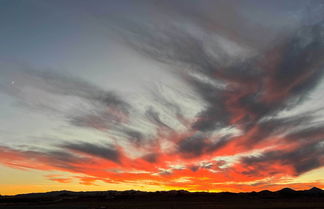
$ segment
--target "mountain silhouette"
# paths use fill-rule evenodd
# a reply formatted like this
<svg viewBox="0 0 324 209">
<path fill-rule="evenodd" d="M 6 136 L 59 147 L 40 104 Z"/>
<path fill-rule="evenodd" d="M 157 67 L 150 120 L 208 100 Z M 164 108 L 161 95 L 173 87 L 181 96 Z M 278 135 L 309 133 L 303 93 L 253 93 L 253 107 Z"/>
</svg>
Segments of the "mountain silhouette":
<svg viewBox="0 0 324 209">
<path fill-rule="evenodd" d="M 160 191 L 154 192 L 147 192 L 134 190 L 122 191 L 116 191 L 112 190 L 106 191 L 77 192 L 67 191 L 56 191 L 44 193 L 38 193 L 22 194 L 10 196 L 0 196 L 0 208 L 20 208 L 24 209 L 37 208 L 54 208 L 63 209 L 67 208 L 75 209 L 90 208 L 88 209 L 107 208 L 129 208 L 127 209 L 172 208 L 189 209 L 198 208 L 202 209 L 209 208 L 228 209 L 226 208 L 239 209 L 256 208 L 260 209 L 265 208 L 274 208 L 315 209 L 324 209 L 324 191 L 316 186 L 308 190 L 304 190 L 296 191 L 290 188 L 284 188 L 274 192 L 267 190 L 256 192 L 233 193 L 229 192 L 214 193 L 204 192 L 190 192 L 183 190 Z M 180 204 L 177 207 L 173 204 Z"/>
</svg>

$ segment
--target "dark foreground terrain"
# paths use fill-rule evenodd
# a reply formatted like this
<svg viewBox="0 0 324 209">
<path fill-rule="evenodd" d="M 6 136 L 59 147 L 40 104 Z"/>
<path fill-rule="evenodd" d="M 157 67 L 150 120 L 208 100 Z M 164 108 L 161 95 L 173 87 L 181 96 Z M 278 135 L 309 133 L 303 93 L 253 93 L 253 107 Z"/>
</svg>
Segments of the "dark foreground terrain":
<svg viewBox="0 0 324 209">
<path fill-rule="evenodd" d="M 4 196 L 0 197 L 0 209 L 267 209 L 273 208 L 280 209 L 324 209 L 324 191 L 317 188 L 313 188 L 309 190 L 301 191 L 296 191 L 286 188 L 276 192 L 267 191 L 244 193 L 210 193 L 196 192 L 192 193 L 185 191 L 150 192 L 130 191 L 119 192 L 117 191 L 91 192 L 77 192 L 63 191 L 44 193 L 27 194 L 11 196 Z"/>
</svg>

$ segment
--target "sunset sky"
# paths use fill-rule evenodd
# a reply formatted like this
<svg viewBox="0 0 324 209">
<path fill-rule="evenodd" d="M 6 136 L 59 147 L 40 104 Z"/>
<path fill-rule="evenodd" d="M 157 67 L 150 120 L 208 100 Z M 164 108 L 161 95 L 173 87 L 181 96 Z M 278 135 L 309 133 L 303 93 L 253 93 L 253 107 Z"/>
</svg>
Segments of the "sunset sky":
<svg viewBox="0 0 324 209">
<path fill-rule="evenodd" d="M 85 191 L 102 190 L 139 190 L 148 191 L 182 189 L 193 191 L 224 191 L 239 192 L 246 191 L 277 190 L 286 187 L 295 189 L 324 188 L 324 82 L 322 78 L 324 67 L 324 2 L 319 0 L 245 0 L 239 1 L 223 0 L 77 0 L 0 0 L 0 195 L 61 190 Z"/>
</svg>

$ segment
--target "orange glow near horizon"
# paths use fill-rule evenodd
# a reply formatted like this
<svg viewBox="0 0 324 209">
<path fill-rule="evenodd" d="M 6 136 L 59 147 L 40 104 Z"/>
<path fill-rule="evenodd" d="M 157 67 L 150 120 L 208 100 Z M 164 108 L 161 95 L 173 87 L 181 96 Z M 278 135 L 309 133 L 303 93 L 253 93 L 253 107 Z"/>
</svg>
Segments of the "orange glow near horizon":
<svg viewBox="0 0 324 209">
<path fill-rule="evenodd" d="M 124 156 L 121 165 L 99 158 L 92 158 L 96 162 L 74 162 L 73 166 L 79 168 L 76 169 L 56 167 L 51 161 L 52 159 L 45 157 L 40 153 L 26 153 L 13 150 L 6 150 L 2 149 L 0 162 L 5 163 L 8 175 L 6 176 L 0 176 L 4 181 L 10 179 L 11 184 L 2 184 L 0 191 L 1 195 L 12 195 L 22 193 L 27 193 L 44 192 L 56 190 L 88 191 L 121 190 L 159 191 L 172 190 L 202 191 L 217 192 L 245 192 L 267 190 L 275 191 L 287 187 L 298 190 L 304 190 L 313 187 L 324 188 L 324 183 L 322 177 L 323 167 L 296 177 L 294 171 L 291 167 L 282 165 L 280 162 L 272 164 L 270 168 L 267 164 L 267 169 L 260 169 L 259 165 L 251 166 L 241 165 L 240 163 L 227 161 L 220 161 L 219 165 L 211 165 L 205 160 L 205 166 L 201 165 L 198 167 L 193 165 L 198 165 L 201 159 L 194 159 L 178 158 L 178 162 L 183 165 L 168 165 L 170 156 L 161 157 L 161 161 L 157 161 L 153 164 L 142 159 L 130 159 Z M 45 174 L 50 173 L 55 170 L 61 174 Z M 253 156 L 253 153 L 245 153 L 246 156 Z M 39 175 L 33 176 L 32 172 L 37 172 Z M 23 179 L 29 176 L 35 179 Z M 31 184 L 26 184 L 26 182 L 31 182 Z M 278 173 L 274 175 L 270 173 Z M 16 174 L 17 178 L 13 178 Z"/>
</svg>

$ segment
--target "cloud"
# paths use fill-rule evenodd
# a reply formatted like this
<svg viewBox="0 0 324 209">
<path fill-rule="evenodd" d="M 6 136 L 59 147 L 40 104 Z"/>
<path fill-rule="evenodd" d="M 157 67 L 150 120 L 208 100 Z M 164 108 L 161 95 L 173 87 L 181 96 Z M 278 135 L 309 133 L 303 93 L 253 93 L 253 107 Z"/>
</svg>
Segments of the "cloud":
<svg viewBox="0 0 324 209">
<path fill-rule="evenodd" d="M 225 53 L 226 59 L 220 59 L 218 53 L 224 56 L 225 49 L 220 46 L 220 39 L 214 43 L 209 39 L 205 40 L 200 37 L 213 36 L 202 29 L 195 33 L 186 27 L 173 24 L 164 23 L 161 27 L 148 26 L 134 29 L 137 25 L 128 24 L 124 25 L 132 34 L 126 37 L 127 43 L 146 57 L 175 66 L 174 74 L 187 83 L 205 105 L 204 109 L 196 115 L 196 119 L 192 124 L 192 130 L 209 133 L 230 126 L 239 127 L 245 134 L 258 129 L 258 135 L 254 134 L 255 142 L 267 138 L 273 132 L 278 132 L 281 127 L 273 125 L 272 131 L 267 130 L 264 127 L 281 121 L 269 119 L 279 116 L 281 112 L 290 110 L 303 102 L 309 93 L 321 80 L 323 72 L 323 64 L 322 60 L 324 53 L 323 30 L 322 23 L 317 23 L 313 25 L 301 25 L 293 33 L 289 31 L 286 35 L 273 41 L 271 47 L 257 51 L 256 55 L 252 55 L 238 59 Z M 192 149 L 193 154 L 202 153 L 199 148 L 204 141 L 203 137 L 196 144 L 197 150 Z M 284 119 L 291 124 L 298 123 L 300 118 L 294 117 Z M 216 47 L 215 52 L 210 51 L 208 44 Z M 199 23 L 195 22 L 191 23 L 193 27 Z M 222 30 L 214 30 L 215 35 Z M 196 140 L 188 140 L 189 141 L 193 144 Z M 182 147 L 188 147 L 186 142 Z M 182 15 L 181 10 L 177 15 Z M 188 15 L 186 10 L 184 15 Z"/>
<path fill-rule="evenodd" d="M 60 150 L 27 150 L 14 149 L 9 147 L 1 146 L 1 163 L 10 167 L 25 169 L 51 170 L 61 170 L 66 171 L 75 172 L 79 169 L 77 164 L 88 163 L 94 162 L 89 158 L 83 156 L 79 156 Z"/>
<path fill-rule="evenodd" d="M 3 63 L 2 73 L 8 76 L 7 78 L 15 81 L 14 86 L 11 86 L 11 90 L 7 89 L 1 89 L 11 93 L 15 93 L 13 89 L 19 90 L 24 87 L 31 87 L 39 89 L 45 91 L 49 93 L 61 95 L 66 96 L 73 96 L 85 99 L 94 102 L 98 103 L 104 106 L 111 106 L 118 107 L 125 112 L 127 111 L 128 104 L 113 92 L 104 90 L 103 89 L 84 80 L 70 75 L 65 75 L 60 73 L 56 73 L 52 71 L 45 71 L 37 70 L 30 66 L 16 65 L 7 65 Z"/>
<path fill-rule="evenodd" d="M 41 71 L 28 68 L 11 68 L 5 67 L 3 71 L 15 84 L 9 88 L 1 86 L 1 90 L 16 98 L 27 106 L 58 112 L 68 124 L 76 127 L 98 130 L 106 134 L 112 144 L 93 142 L 68 141 L 45 150 L 26 150 L 1 146 L 0 163 L 13 167 L 46 170 L 57 170 L 81 174 L 86 177 L 79 178 L 83 184 L 91 184 L 98 180 L 111 183 L 150 180 L 163 185 L 193 189 L 216 188 L 231 188 L 242 189 L 261 188 L 268 181 L 276 187 L 282 183 L 284 176 L 297 176 L 324 165 L 323 135 L 324 125 L 321 121 L 315 122 L 322 109 L 292 112 L 296 108 L 308 101 L 310 93 L 322 80 L 324 65 L 324 43 L 323 22 L 319 21 L 299 24 L 288 30 L 262 26 L 249 22 L 234 4 L 221 1 L 214 12 L 203 4 L 198 9 L 196 3 L 185 4 L 181 1 L 167 1 L 156 6 L 168 15 L 158 16 L 161 24 L 139 23 L 128 21 L 119 22 L 120 32 L 128 45 L 146 58 L 167 64 L 170 73 L 183 84 L 183 89 L 177 90 L 170 86 L 170 91 L 192 93 L 192 98 L 200 103 L 200 111 L 193 113 L 193 119 L 185 115 L 184 101 L 179 101 L 153 88 L 149 90 L 152 101 L 142 112 L 118 92 L 107 90 L 82 79 L 57 73 Z M 40 96 L 76 102 L 67 109 L 45 99 L 39 103 L 31 99 Z M 52 177 L 52 181 L 69 182 L 69 179 Z M 192 186 L 178 180 L 184 177 L 191 180 Z M 181 128 L 176 127 L 174 121 L 180 122 Z M 150 129 L 151 135 L 144 129 Z M 268 177 L 274 177 L 272 182 Z"/>
<path fill-rule="evenodd" d="M 145 135 L 140 131 L 127 127 L 122 127 L 122 126 L 118 128 L 122 129 L 120 131 L 123 135 L 124 133 L 124 137 L 127 137 L 129 140 L 130 141 L 138 145 L 143 144 L 141 143 L 145 143 Z"/>
<path fill-rule="evenodd" d="M 229 140 L 229 136 L 224 136 L 216 139 L 214 142 L 209 139 L 213 138 L 205 135 L 201 133 L 197 133 L 192 136 L 185 138 L 178 143 L 178 147 L 177 151 L 184 155 L 186 157 L 195 157 L 197 156 L 209 154 L 214 151 L 226 145 L 227 141 Z"/>
<path fill-rule="evenodd" d="M 255 170 L 265 169 L 261 166 L 270 166 L 268 175 L 276 173 L 286 173 L 290 175 L 299 175 L 305 172 L 322 166 L 322 160 L 316 160 L 316 156 L 321 158 L 319 144 L 321 139 L 317 138 L 313 144 L 305 144 L 300 142 L 312 136 L 313 122 L 319 110 L 310 111 L 295 115 L 282 117 L 283 113 L 292 110 L 307 100 L 310 93 L 322 79 L 323 71 L 324 39 L 322 22 L 318 21 L 306 24 L 302 22 L 292 30 L 280 31 L 283 36 L 272 39 L 267 46 L 260 43 L 256 36 L 244 30 L 245 35 L 252 35 L 248 41 L 242 34 L 238 38 L 230 35 L 230 27 L 236 26 L 235 31 L 247 25 L 229 24 L 229 27 L 223 27 L 207 13 L 194 15 L 197 10 L 189 6 L 182 9 L 176 3 L 171 11 L 174 19 L 170 22 L 164 22 L 157 27 L 148 24 L 144 26 L 129 22 L 122 22 L 122 27 L 126 28 L 126 42 L 138 52 L 150 59 L 165 63 L 174 68 L 173 74 L 186 83 L 204 105 L 202 111 L 198 112 L 187 133 L 176 142 L 177 152 L 185 158 L 198 158 L 204 155 L 211 155 L 219 150 L 234 147 L 237 152 L 243 152 L 249 149 L 270 147 L 278 145 L 277 150 L 265 152 L 261 157 L 244 158 L 243 164 L 258 159 L 262 160 L 262 165 Z M 212 134 L 229 127 L 240 130 L 240 136 L 231 136 L 213 140 Z M 156 112 L 151 111 L 149 116 L 154 123 L 164 126 Z M 273 161 L 282 165 L 282 169 L 270 168 Z M 239 53 L 233 55 L 228 50 L 245 52 L 244 56 Z M 188 25 L 182 26 L 176 22 L 185 20 Z M 248 175 L 253 174 L 251 170 L 242 172 Z M 280 146 L 290 148 L 280 150 Z M 192 170 L 196 171 L 198 167 L 194 166 Z M 164 5 L 168 8 L 169 2 Z M 300 150 L 294 150 L 298 146 Z"/>
<path fill-rule="evenodd" d="M 1 72 L 6 80 L 15 81 L 13 84 L 2 82 L 1 91 L 11 96 L 15 97 L 21 106 L 29 108 L 37 112 L 44 113 L 49 113 L 64 119 L 70 125 L 85 128 L 94 129 L 106 132 L 128 122 L 130 113 L 134 111 L 129 103 L 116 92 L 104 89 L 80 78 L 64 74 L 46 70 L 38 70 L 28 66 L 3 64 Z"/>
<path fill-rule="evenodd" d="M 155 124 L 159 127 L 163 127 L 169 129 L 171 129 L 167 124 L 162 121 L 158 112 L 153 109 L 153 107 L 150 107 L 145 113 L 145 115 L 149 121 L 150 121 L 154 124 Z"/>
<path fill-rule="evenodd" d="M 260 171 L 264 170 L 271 171 L 268 166 L 270 166 L 274 164 L 278 164 L 284 166 L 291 166 L 294 170 L 294 175 L 299 175 L 306 172 L 320 167 L 324 165 L 324 146 L 319 143 L 310 143 L 302 146 L 298 146 L 291 150 L 276 150 L 268 151 L 257 157 L 246 157 L 242 159 L 243 165 L 250 166 L 249 174 L 257 175 Z M 279 166 L 278 170 L 274 170 L 272 174 L 283 173 Z"/>
<path fill-rule="evenodd" d="M 47 175 L 49 176 L 47 176 L 49 180 L 54 181 L 60 183 L 71 183 L 73 180 L 73 178 L 65 178 L 57 176 Z"/>
<path fill-rule="evenodd" d="M 116 147 L 112 146 L 103 145 L 97 144 L 93 144 L 85 142 L 82 142 L 78 143 L 69 143 L 62 145 L 62 147 L 70 150 L 76 152 L 80 152 L 86 154 L 93 155 L 91 156 L 99 157 L 119 163 L 120 159 L 120 155 Z"/>
</svg>

